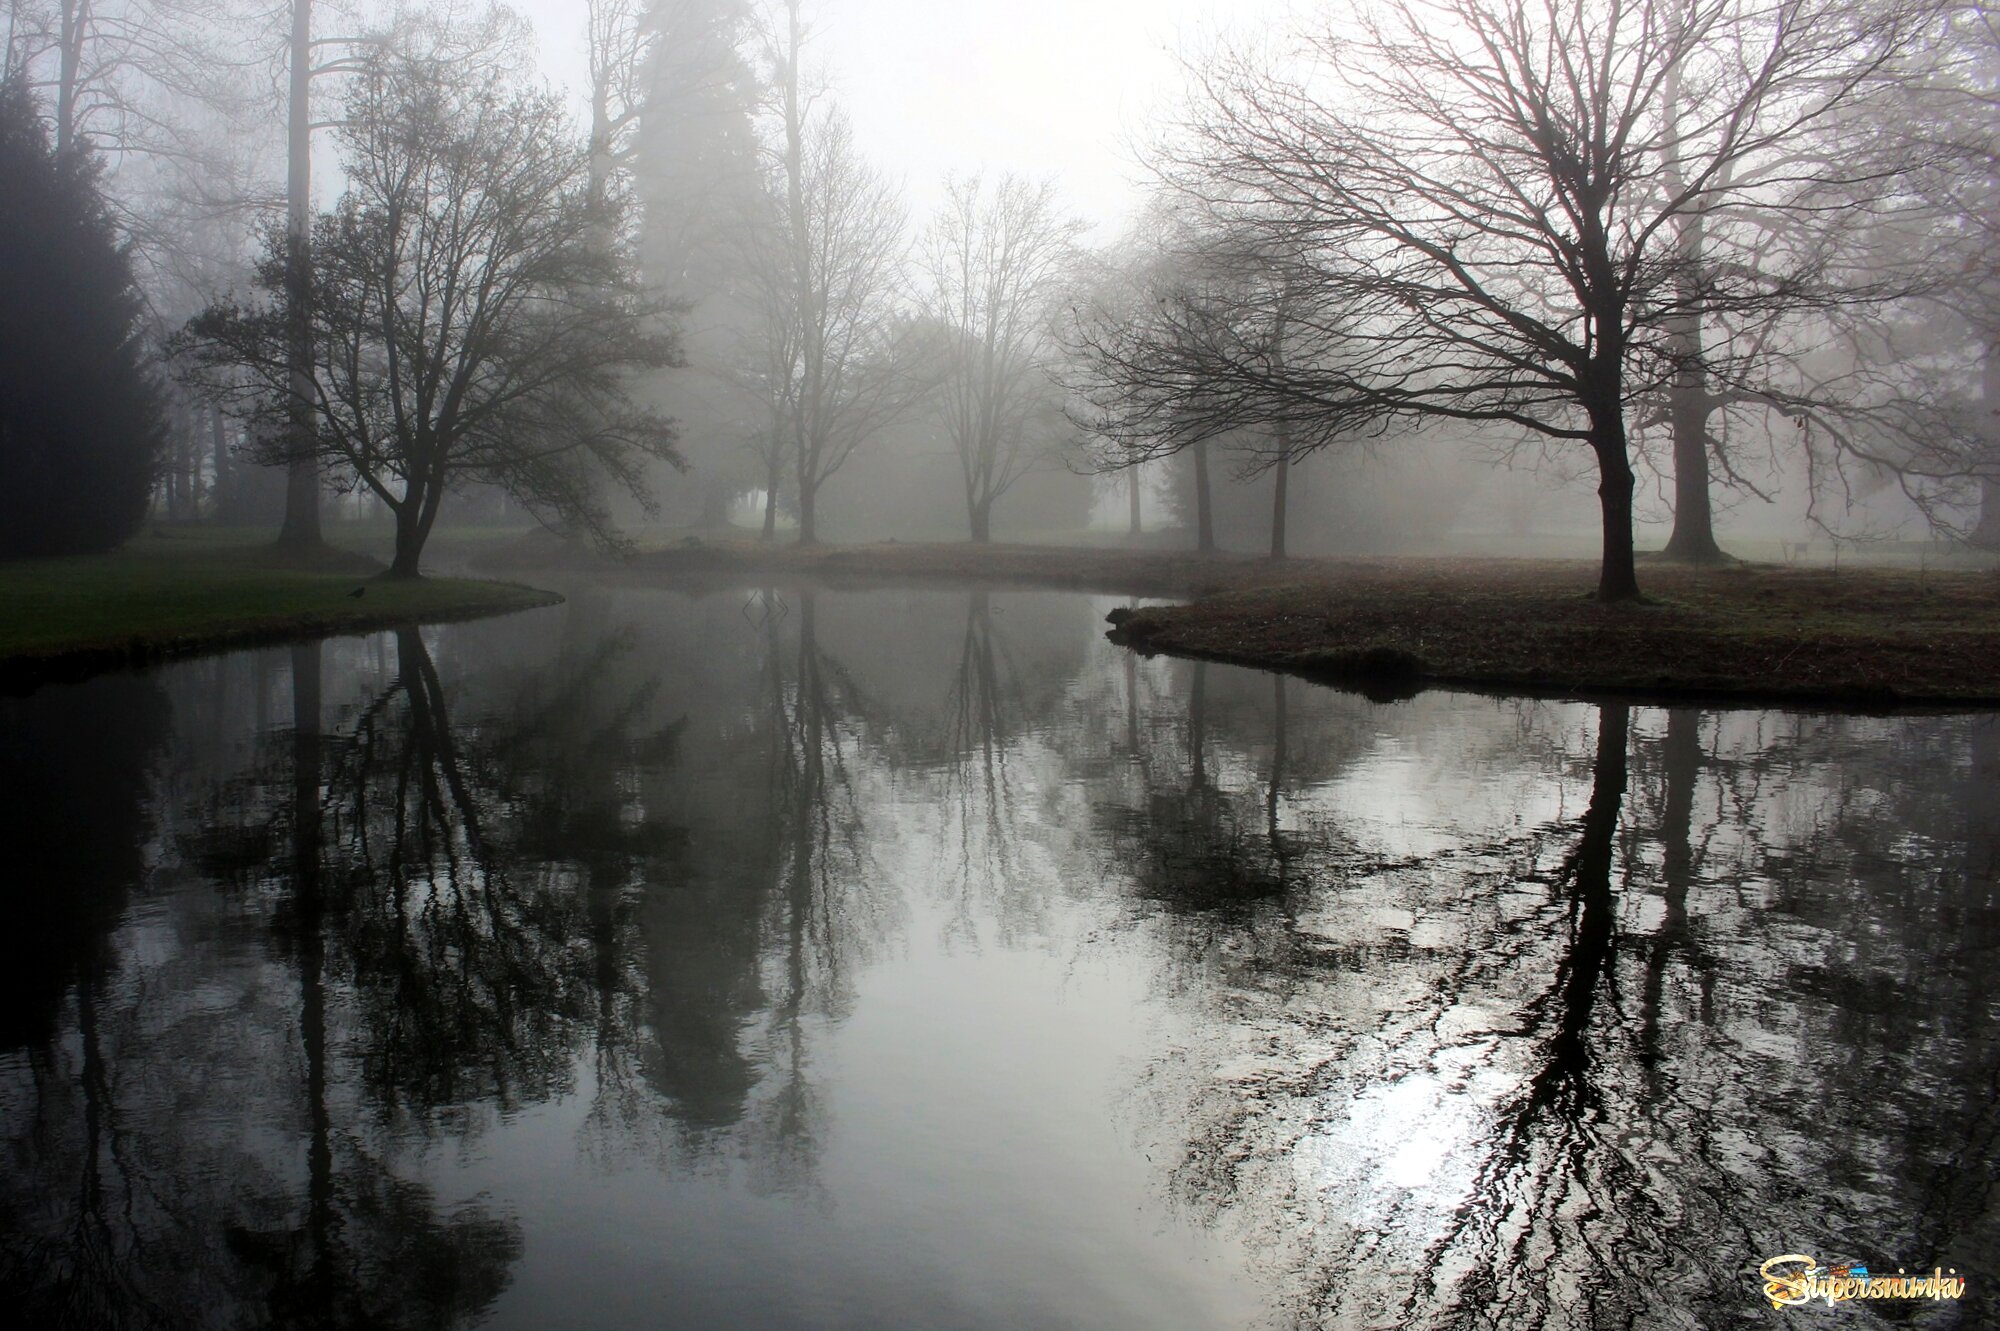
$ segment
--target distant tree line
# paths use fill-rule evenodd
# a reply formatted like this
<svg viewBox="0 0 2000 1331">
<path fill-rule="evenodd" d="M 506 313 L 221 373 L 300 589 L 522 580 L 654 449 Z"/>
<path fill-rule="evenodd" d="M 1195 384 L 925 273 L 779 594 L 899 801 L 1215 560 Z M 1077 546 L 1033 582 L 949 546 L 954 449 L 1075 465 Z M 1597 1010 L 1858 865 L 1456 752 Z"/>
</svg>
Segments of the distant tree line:
<svg viewBox="0 0 2000 1331">
<path fill-rule="evenodd" d="M 2000 545 L 2000 289 L 1991 242 L 2000 35 L 1984 7 L 1942 0 L 1328 0 L 1269 41 L 1189 54 L 1187 98 L 1146 149 L 1153 190 L 1127 238 L 1091 249 L 1052 182 L 994 173 L 951 176 L 935 216 L 915 220 L 838 105 L 815 26 L 840 20 L 799 0 L 591 0 L 577 17 L 588 53 L 583 115 L 493 90 L 533 83 L 526 24 L 503 9 L 359 11 L 331 29 L 305 0 L 268 10 L 231 0 L 8 0 L 5 65 L 59 155 L 104 148 L 103 211 L 136 282 L 133 364 L 177 358 L 155 381 L 154 499 L 170 515 L 282 521 L 286 544 L 314 549 L 327 496 L 347 493 L 394 521 L 405 573 L 454 494 L 495 496 L 557 528 L 611 543 L 634 517 L 711 530 L 743 516 L 766 537 L 943 532 L 1075 531 L 1116 487 L 1136 537 L 1178 522 L 1198 551 L 1248 543 L 1246 484 L 1265 513 L 1253 543 L 1281 558 L 1307 529 L 1382 517 L 1365 499 L 1338 502 L 1335 459 L 1462 456 L 1595 484 L 1604 598 L 1634 597 L 1649 482 L 1673 517 L 1668 556 L 1721 560 L 1717 506 L 1804 486 L 1807 519 L 1837 531 L 1852 503 L 1886 493 L 1937 534 Z M 1509 521 L 1457 470 L 1411 535 L 1455 520 Z M 341 152 L 340 198 L 315 212 L 310 175 L 314 139 L 327 133 Z"/>
</svg>

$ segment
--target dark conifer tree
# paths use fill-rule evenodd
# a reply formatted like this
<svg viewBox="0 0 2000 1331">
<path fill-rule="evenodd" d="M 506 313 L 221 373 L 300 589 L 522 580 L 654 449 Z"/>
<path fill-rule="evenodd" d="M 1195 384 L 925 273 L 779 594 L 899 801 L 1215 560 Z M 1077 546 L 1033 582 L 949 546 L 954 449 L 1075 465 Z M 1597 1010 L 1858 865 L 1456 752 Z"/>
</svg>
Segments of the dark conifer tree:
<svg viewBox="0 0 2000 1331">
<path fill-rule="evenodd" d="M 98 163 L 85 147 L 55 153 L 29 91 L 15 79 L 0 84 L 0 557 L 96 552 L 112 548 L 131 535 L 143 519 L 167 437 L 157 387 L 148 370 L 139 331 L 140 304 L 127 255 L 98 187 Z"/>
</svg>

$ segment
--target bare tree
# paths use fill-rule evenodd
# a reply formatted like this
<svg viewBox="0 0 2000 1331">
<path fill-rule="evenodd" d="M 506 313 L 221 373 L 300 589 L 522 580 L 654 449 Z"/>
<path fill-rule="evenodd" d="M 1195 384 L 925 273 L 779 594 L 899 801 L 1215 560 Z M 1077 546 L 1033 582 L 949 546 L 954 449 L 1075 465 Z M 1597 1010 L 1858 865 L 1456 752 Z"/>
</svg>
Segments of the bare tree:
<svg viewBox="0 0 2000 1331">
<path fill-rule="evenodd" d="M 32 90 L 44 94 L 58 152 L 66 152 L 84 136 L 116 166 L 127 157 L 151 157 L 180 162 L 193 172 L 203 165 L 201 149 L 178 114 L 191 102 L 242 109 L 243 94 L 230 83 L 253 63 L 225 54 L 226 32 L 243 13 L 231 0 L 9 0 L 4 22 L 5 75 L 23 77 Z"/>
<path fill-rule="evenodd" d="M 334 211 L 318 219 L 307 311 L 316 374 L 310 379 L 313 444 L 319 462 L 375 494 L 395 516 L 397 539 L 391 576 L 413 576 L 449 485 L 467 480 L 500 484 L 546 521 L 615 539 L 597 487 L 600 474 L 624 484 L 645 502 L 642 467 L 649 458 L 673 459 L 671 425 L 625 399 L 625 375 L 675 361 L 661 306 L 644 299 L 617 258 L 594 242 L 589 144 L 573 139 L 558 105 L 548 95 L 516 94 L 449 45 L 412 45 L 409 38 L 375 47 L 351 93 L 340 130 L 347 191 Z M 228 374 L 210 388 L 267 424 L 294 417 L 293 314 L 284 308 L 215 307 L 191 324 L 192 350 L 204 368 Z M 261 271 L 266 289 L 283 292 L 289 279 L 289 246 L 276 238 Z M 273 430 L 281 454 L 292 445 Z"/>
<path fill-rule="evenodd" d="M 600 206 L 612 188 L 614 174 L 635 156 L 639 123 L 646 108 L 648 71 L 658 42 L 658 31 L 647 22 L 643 0 L 587 0 L 586 20 L 590 111 L 591 189 Z"/>
<path fill-rule="evenodd" d="M 1891 134 L 1897 150 L 1934 165 L 1917 180 L 1914 190 L 1924 222 L 1922 254 L 1936 280 L 1910 311 L 1914 322 L 1953 341 L 1959 354 L 1956 374 L 1934 363 L 1922 367 L 1933 382 L 1954 380 L 1967 430 L 1975 436 L 1977 463 L 1969 540 L 1988 549 L 2000 549 L 2000 17 L 1986 4 L 1951 4 L 1922 77 L 1904 83 Z"/>
<path fill-rule="evenodd" d="M 977 176 L 947 181 L 945 205 L 929 228 L 921 249 L 923 311 L 951 337 L 941 391 L 943 417 L 959 460 L 972 541 L 989 541 L 993 504 L 1045 454 L 1050 426 L 1052 327 L 1082 224 L 1060 213 L 1053 184 L 1006 175 L 990 188 Z"/>
<path fill-rule="evenodd" d="M 1991 102 L 1982 113 L 1964 95 L 1980 82 L 1982 16 L 1953 15 L 1953 5 L 1900 5 L 1912 33 L 1911 53 L 1845 96 L 1839 106 L 1770 155 L 1722 173 L 1748 172 L 1741 189 L 1719 191 L 1673 220 L 1674 292 L 1679 308 L 1663 325 L 1672 372 L 1636 420 L 1642 449 L 1653 427 L 1664 426 L 1671 445 L 1674 528 L 1664 554 L 1697 563 L 1725 559 L 1713 532 L 1712 482 L 1771 498 L 1757 470 L 1776 477 L 1804 463 L 1812 520 L 1834 530 L 1824 500 L 1829 490 L 1845 502 L 1894 484 L 1935 530 L 1955 529 L 1954 510 L 1973 486 L 1982 450 L 1947 355 L 1939 353 L 1938 301 L 1961 327 L 1964 298 L 1979 299 L 1964 243 L 1980 227 L 1963 210 L 1967 185 L 1991 172 Z M 1746 307 L 1704 298 L 1719 275 L 1746 270 L 1791 280 L 1773 299 Z M 1782 207 L 1762 207 L 1758 174 L 1774 171 L 1821 178 L 1822 190 Z M 1715 75 L 1690 61 L 1662 83 L 1663 114 L 1669 127 L 1680 125 L 1689 94 Z M 1686 188 L 1676 141 L 1666 143 L 1661 182 L 1670 195 Z M 1740 24 L 1714 39 L 1722 49 L 1742 38 Z M 1991 36 L 1987 35 L 1984 80 L 1991 82 Z"/>
<path fill-rule="evenodd" d="M 905 364 L 911 329 L 897 320 L 894 309 L 904 252 L 903 207 L 893 186 L 858 156 L 847 120 L 808 86 L 800 68 L 807 36 L 799 0 L 784 0 L 780 21 L 767 39 L 776 126 L 769 173 L 772 220 L 752 240 L 765 251 L 756 265 L 766 319 L 773 448 L 786 440 L 799 509 L 799 544 L 817 543 L 817 499 L 822 487 L 860 444 L 910 407 L 924 386 Z"/>
<path fill-rule="evenodd" d="M 1271 557 L 1284 558 L 1288 474 L 1294 455 L 1346 441 L 1359 422 L 1353 413 L 1330 411 L 1316 395 L 1293 397 L 1286 390 L 1295 329 L 1311 330 L 1311 354 L 1324 363 L 1339 352 L 1339 311 L 1307 306 L 1324 297 L 1323 274 L 1240 228 L 1210 225 L 1155 202 L 1126 250 L 1122 265 L 1085 300 L 1068 328 L 1072 357 L 1066 368 L 1077 422 L 1109 443 L 1108 465 L 1130 468 L 1186 448 L 1194 460 L 1198 550 L 1213 550 L 1208 446 L 1227 437 L 1240 456 L 1239 476 L 1274 470 Z"/>
<path fill-rule="evenodd" d="M 1303 40 L 1297 67 L 1281 70 L 1236 54 L 1199 73 L 1199 105 L 1159 167 L 1164 182 L 1191 206 L 1260 236 L 1262 246 L 1316 273 L 1335 327 L 1294 319 L 1282 377 L 1264 360 L 1241 372 L 1283 415 L 1309 419 L 1314 404 L 1334 422 L 1446 419 L 1486 422 L 1590 449 L 1597 472 L 1604 545 L 1597 594 L 1608 601 L 1636 597 L 1629 403 L 1662 385 L 1686 357 L 1672 331 L 1689 312 L 1744 314 L 1803 299 L 1852 300 L 1854 292 L 1821 293 L 1822 255 L 1775 255 L 1763 266 L 1710 263 L 1683 285 L 1674 240 L 1682 218 L 1743 208 L 1807 218 L 1830 205 L 1866 211 L 1888 198 L 1901 170 L 1867 149 L 1866 126 L 1840 114 L 1873 89 L 1921 42 L 1925 6 L 1826 0 L 1697 0 L 1394 0 Z M 1662 114 L 1662 90 L 1677 76 L 1676 116 Z M 1793 151 L 1807 134 L 1816 136 L 1812 154 Z"/>
</svg>

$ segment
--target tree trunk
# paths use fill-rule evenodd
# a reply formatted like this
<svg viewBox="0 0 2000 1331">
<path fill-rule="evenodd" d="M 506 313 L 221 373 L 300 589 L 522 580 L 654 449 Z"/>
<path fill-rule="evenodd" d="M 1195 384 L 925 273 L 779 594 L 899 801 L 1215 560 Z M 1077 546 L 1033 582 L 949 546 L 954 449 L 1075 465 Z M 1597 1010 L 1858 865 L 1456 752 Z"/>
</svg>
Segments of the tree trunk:
<svg viewBox="0 0 2000 1331">
<path fill-rule="evenodd" d="M 1980 478 L 1980 517 L 1968 538 L 1973 545 L 1990 550 L 2000 550 L 2000 344 L 1989 344 L 1986 348 L 1982 370 L 1983 429 L 1986 445 L 1983 462 L 1996 471 Z"/>
<path fill-rule="evenodd" d="M 175 487 L 177 492 L 179 516 L 190 517 L 194 515 L 194 495 L 195 465 L 190 436 L 190 423 L 185 412 L 176 411 L 173 417 L 174 443 Z"/>
<path fill-rule="evenodd" d="M 729 524 L 729 511 L 735 496 L 733 488 L 726 479 L 711 476 L 701 488 L 702 498 L 698 521 L 701 526 L 708 529 L 726 528 Z"/>
<path fill-rule="evenodd" d="M 591 89 L 591 112 L 588 143 L 588 171 L 587 186 L 593 243 L 606 252 L 611 248 L 608 202 L 612 168 L 609 118 L 609 88 L 597 82 Z"/>
<path fill-rule="evenodd" d="M 55 152 L 58 157 L 66 156 L 74 144 L 78 84 L 81 76 L 81 51 L 88 19 L 87 7 L 83 0 L 65 0 L 60 9 L 58 34 L 59 58 L 56 94 Z"/>
<path fill-rule="evenodd" d="M 1275 470 L 1270 557 L 1274 560 L 1286 559 L 1286 534 L 1291 435 L 1290 423 L 1282 418 L 1275 426 L 1273 434 L 1280 454 Z M 1288 299 L 1282 294 L 1277 307 L 1272 343 L 1275 368 L 1282 374 L 1285 368 L 1285 339 L 1289 318 Z"/>
<path fill-rule="evenodd" d="M 1136 464 L 1128 469 L 1129 479 L 1129 535 L 1136 537 L 1142 533 L 1141 514 L 1141 480 L 1138 468 Z"/>
<path fill-rule="evenodd" d="M 1633 546 L 1633 502 L 1636 482 L 1629 460 L 1621 410 L 1614 394 L 1593 423 L 1591 444 L 1596 455 L 1600 477 L 1599 490 L 1602 524 L 1602 554 L 1597 598 L 1603 602 L 1633 601 L 1639 597 Z"/>
<path fill-rule="evenodd" d="M 992 498 L 975 501 L 970 507 L 970 522 L 971 540 L 975 543 L 989 543 L 991 537 L 990 530 Z"/>
<path fill-rule="evenodd" d="M 1547 1045 L 1547 1062 L 1533 1079 L 1531 1094 L 1537 1104 L 1577 1097 L 1590 1064 L 1590 1020 L 1598 992 L 1610 973 L 1614 955 L 1616 902 L 1612 884 L 1617 830 L 1628 779 L 1629 705 L 1618 703 L 1601 705 L 1590 802 L 1583 818 L 1582 834 L 1574 855 L 1573 926 L 1568 953 L 1558 973 L 1563 975 L 1556 1030 Z"/>
<path fill-rule="evenodd" d="M 1707 427 L 1712 410 L 1706 366 L 1700 292 L 1705 256 L 1705 216 L 1698 210 L 1678 218 L 1673 239 L 1677 258 L 1673 287 L 1681 308 L 1668 322 L 1669 343 L 1676 365 L 1668 387 L 1668 417 L 1673 446 L 1675 478 L 1674 528 L 1664 552 L 1668 558 L 1694 563 L 1720 563 L 1727 558 L 1714 540 Z M 1668 124 L 1678 124 L 1682 99 L 1680 70 L 1670 69 L 1661 89 Z M 1669 192 L 1680 193 L 1684 187 L 1677 145 L 1668 147 L 1665 162 Z M 1670 20 L 1678 32 L 1680 19 Z"/>
<path fill-rule="evenodd" d="M 781 76 L 787 216 L 789 220 L 800 381 L 791 411 L 797 467 L 800 520 L 798 545 L 816 545 L 816 488 L 825 475 L 820 470 L 821 451 L 825 446 L 822 409 L 826 406 L 825 363 L 826 310 L 822 274 L 815 264 L 814 237 L 806 204 L 803 138 L 806 112 L 800 85 L 800 61 L 804 33 L 799 0 L 786 0 L 787 39 Z"/>
<path fill-rule="evenodd" d="M 317 462 L 312 445 L 311 411 L 313 376 L 309 305 L 310 281 L 310 160 L 311 0 L 294 0 L 289 50 L 287 213 L 285 272 L 287 348 L 291 401 L 288 428 L 286 508 L 278 543 L 295 548 L 315 548 L 323 544 Z"/>
<path fill-rule="evenodd" d="M 1649 1068 L 1658 1065 L 1665 976 L 1671 953 L 1688 943 L 1687 903 L 1695 866 L 1691 835 L 1694 799 L 1701 766 L 1700 713 L 1692 708 L 1676 708 L 1668 711 L 1666 736 L 1661 750 L 1664 785 L 1658 836 L 1662 855 L 1660 876 L 1664 914 L 1649 943 L 1639 1004 L 1641 1059 Z"/>
<path fill-rule="evenodd" d="M 393 509 L 395 524 L 395 549 L 391 565 L 384 576 L 394 579 L 414 579 L 419 577 L 420 560 L 425 531 L 422 519 L 422 499 L 421 490 L 407 491 L 402 503 Z"/>
<path fill-rule="evenodd" d="M 1197 530 L 1197 553 L 1212 553 L 1215 549 L 1212 512 L 1212 500 L 1206 440 L 1197 440 L 1192 447 L 1195 475 Z"/>
<path fill-rule="evenodd" d="M 1707 429 L 1710 407 L 1703 376 L 1698 369 L 1682 367 L 1669 389 L 1668 413 L 1673 445 L 1675 480 L 1674 527 L 1663 554 L 1678 561 L 1707 564 L 1726 562 L 1728 558 L 1714 539 Z"/>
<path fill-rule="evenodd" d="M 1289 457 L 1287 452 L 1282 454 L 1274 469 L 1275 476 L 1272 520 L 1270 557 L 1274 560 L 1286 559 L 1286 533 Z M 1281 435 L 1281 449 L 1285 443 Z"/>
<path fill-rule="evenodd" d="M 799 501 L 799 532 L 796 544 L 803 546 L 812 546 L 818 543 L 816 528 L 816 488 L 803 474 L 800 478 Z"/>
<path fill-rule="evenodd" d="M 169 414 L 168 423 L 170 439 L 166 454 L 166 470 L 163 479 L 169 520 L 179 520 L 183 515 L 183 503 L 186 485 L 186 440 L 181 412 L 175 410 Z"/>
<path fill-rule="evenodd" d="M 1127 753 L 1134 756 L 1138 755 L 1140 730 L 1139 725 L 1137 694 L 1138 688 L 1137 663 L 1137 652 L 1128 650 L 1123 652 L 1125 671 L 1125 688 Z"/>
<path fill-rule="evenodd" d="M 1273 710 L 1271 763 L 1266 793 L 1266 829 L 1269 855 L 1277 870 L 1278 883 L 1281 888 L 1286 884 L 1288 851 L 1280 829 L 1280 808 L 1287 753 L 1288 728 L 1285 677 L 1282 673 L 1273 673 Z"/>
<path fill-rule="evenodd" d="M 309 1139 L 307 1152 L 309 1201 L 306 1230 L 312 1272 L 308 1284 L 316 1284 L 328 1258 L 333 1229 L 331 1132 L 327 1101 L 327 1025 L 324 988 L 324 903 L 322 889 L 321 727 L 322 723 L 321 644 L 317 642 L 292 647 L 292 882 L 297 963 L 300 986 L 300 1036 L 304 1053 Z"/>
<path fill-rule="evenodd" d="M 213 478 L 211 490 L 213 516 L 219 521 L 223 520 L 228 487 L 229 464 L 226 423 L 220 408 L 211 408 L 208 417 L 211 440 Z"/>
<path fill-rule="evenodd" d="M 778 496 L 782 477 L 782 460 L 776 446 L 767 460 L 767 498 L 760 537 L 761 541 L 770 542 L 775 540 Z"/>
<path fill-rule="evenodd" d="M 1188 738 L 1190 773 L 1190 790 L 1202 791 L 1208 784 L 1205 755 L 1206 747 L 1206 661 L 1196 661 L 1192 666 L 1188 708 Z"/>
<path fill-rule="evenodd" d="M 1986 550 L 2000 550 L 2000 481 L 1990 476 L 1980 479 L 1980 519 L 1967 538 L 1972 545 Z"/>
</svg>

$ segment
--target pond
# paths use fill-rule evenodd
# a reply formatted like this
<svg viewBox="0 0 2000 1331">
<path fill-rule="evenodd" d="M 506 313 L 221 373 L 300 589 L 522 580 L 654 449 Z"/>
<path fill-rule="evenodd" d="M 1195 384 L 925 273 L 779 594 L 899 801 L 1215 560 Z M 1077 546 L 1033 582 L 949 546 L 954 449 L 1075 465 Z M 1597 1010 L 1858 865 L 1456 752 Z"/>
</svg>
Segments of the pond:
<svg viewBox="0 0 2000 1331">
<path fill-rule="evenodd" d="M 0 1295 L 38 1326 L 1089 1328 L 1742 1326 L 1840 1318 L 1843 1326 L 1991 1326 L 2000 1282 L 2000 816 L 2000 720 L 1990 715 L 1864 717 L 1553 702 L 1434 692 L 1389 704 L 1253 671 L 1133 656 L 1103 641 L 1104 596 L 956 588 L 685 591 L 586 581 L 563 606 L 497 620 L 222 656 L 0 700 L 7 908 L 0 1018 Z M 1773 1310 L 1759 1267 L 1781 1254 L 1965 1278 L 1964 1295 Z"/>
</svg>

